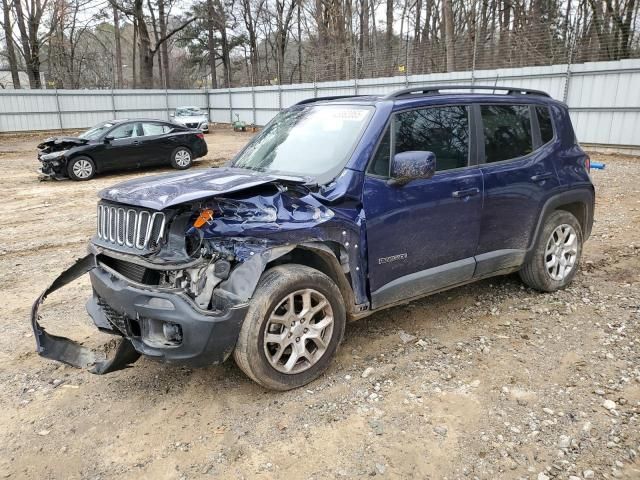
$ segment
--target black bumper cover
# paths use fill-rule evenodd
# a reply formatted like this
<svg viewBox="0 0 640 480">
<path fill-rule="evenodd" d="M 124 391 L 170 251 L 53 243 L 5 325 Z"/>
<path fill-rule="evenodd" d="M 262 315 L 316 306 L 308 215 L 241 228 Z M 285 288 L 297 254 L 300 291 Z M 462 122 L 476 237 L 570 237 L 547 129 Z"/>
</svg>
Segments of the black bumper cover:
<svg viewBox="0 0 640 480">
<path fill-rule="evenodd" d="M 95 324 L 100 328 L 107 328 L 114 323 L 109 321 L 108 314 L 101 305 L 107 304 L 109 309 L 124 317 L 124 324 L 117 327 L 133 345 L 138 352 L 148 357 L 166 362 L 187 364 L 196 367 L 218 364 L 227 359 L 232 352 L 248 307 L 247 305 L 234 306 L 218 312 L 205 312 L 196 310 L 185 294 L 140 288 L 98 266 L 90 272 L 90 276 L 95 295 L 87 302 L 87 309 Z M 136 335 L 128 325 L 131 320 L 140 322 L 147 319 L 178 324 L 182 331 L 182 341 L 179 345 L 171 346 L 160 345 L 145 338 L 144 328 Z M 172 309 L 148 305 L 152 299 L 162 299 L 165 306 L 172 305 Z"/>
<path fill-rule="evenodd" d="M 221 363 L 232 353 L 248 306 L 244 305 L 235 306 L 222 312 L 200 313 L 182 295 L 138 288 L 111 274 L 96 264 L 96 258 L 92 253 L 82 258 L 58 276 L 54 281 L 34 302 L 31 313 L 31 322 L 39 355 L 79 368 L 89 368 L 92 373 L 103 374 L 126 368 L 143 354 L 151 358 L 168 362 L 184 363 L 193 366 L 203 366 Z M 70 339 L 49 334 L 38 322 L 40 307 L 48 295 L 90 271 L 94 294 L 87 304 L 88 311 L 98 328 L 119 334 L 118 340 L 104 356 Z M 129 334 L 125 331 L 118 331 L 108 319 L 104 308 L 98 304 L 98 296 L 111 310 L 132 319 L 148 318 L 163 321 L 169 321 L 180 325 L 183 333 L 182 344 L 175 346 L 151 346 L 142 337 Z M 148 300 L 152 298 L 168 300 L 175 307 L 171 309 L 149 307 Z"/>
</svg>

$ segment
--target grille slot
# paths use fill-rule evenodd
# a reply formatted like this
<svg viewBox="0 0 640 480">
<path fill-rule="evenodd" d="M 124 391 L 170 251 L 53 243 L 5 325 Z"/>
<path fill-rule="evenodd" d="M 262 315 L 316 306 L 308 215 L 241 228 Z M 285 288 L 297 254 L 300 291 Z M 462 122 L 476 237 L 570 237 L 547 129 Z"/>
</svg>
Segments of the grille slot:
<svg viewBox="0 0 640 480">
<path fill-rule="evenodd" d="M 99 261 L 111 268 L 125 277 L 135 282 L 148 285 L 158 285 L 160 280 L 160 274 L 157 270 L 150 269 L 138 264 L 124 260 L 118 259 L 104 255 L 99 255 Z"/>
<path fill-rule="evenodd" d="M 97 214 L 97 237 L 104 242 L 141 250 L 155 249 L 159 246 L 164 234 L 166 217 L 163 212 L 154 212 L 142 209 L 137 209 L 117 206 L 99 202 Z"/>
</svg>

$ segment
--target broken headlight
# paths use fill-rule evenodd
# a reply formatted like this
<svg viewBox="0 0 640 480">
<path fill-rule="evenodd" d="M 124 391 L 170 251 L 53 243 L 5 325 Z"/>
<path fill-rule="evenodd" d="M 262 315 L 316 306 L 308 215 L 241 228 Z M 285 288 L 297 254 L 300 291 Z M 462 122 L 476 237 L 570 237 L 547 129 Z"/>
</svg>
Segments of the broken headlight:
<svg viewBox="0 0 640 480">
<path fill-rule="evenodd" d="M 244 222 L 255 223 L 268 223 L 277 221 L 277 211 L 275 207 L 266 205 L 261 205 L 257 202 L 226 200 L 219 200 L 217 206 L 220 212 L 220 216 L 227 220 L 244 223 Z"/>
<path fill-rule="evenodd" d="M 40 160 L 45 161 L 49 161 L 58 160 L 62 158 L 69 151 L 67 150 L 61 150 L 63 151 L 58 151 L 40 156 Z"/>
</svg>

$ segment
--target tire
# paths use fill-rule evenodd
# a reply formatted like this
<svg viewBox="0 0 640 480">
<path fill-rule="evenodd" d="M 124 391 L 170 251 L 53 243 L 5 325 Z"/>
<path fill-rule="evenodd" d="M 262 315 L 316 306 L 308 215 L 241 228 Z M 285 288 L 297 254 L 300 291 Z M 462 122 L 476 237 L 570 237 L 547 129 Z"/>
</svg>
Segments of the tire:
<svg viewBox="0 0 640 480">
<path fill-rule="evenodd" d="M 171 164 L 173 168 L 177 169 L 182 170 L 190 168 L 193 164 L 193 155 L 190 149 L 186 147 L 178 147 L 171 153 Z"/>
<path fill-rule="evenodd" d="M 94 177 L 96 172 L 95 164 L 91 158 L 84 156 L 79 156 L 70 160 L 67 165 L 68 177 L 75 181 L 87 181 Z"/>
<path fill-rule="evenodd" d="M 247 376 L 262 386 L 274 390 L 284 391 L 300 387 L 318 378 L 328 367 L 335 355 L 344 335 L 346 317 L 344 301 L 338 288 L 330 278 L 317 270 L 303 265 L 291 264 L 272 268 L 263 273 L 244 320 L 234 352 L 234 360 Z M 316 310 L 311 316 L 302 314 L 302 303 L 306 294 L 310 300 L 309 304 Z M 278 338 L 277 342 L 268 342 L 267 333 L 272 340 Z M 288 315 L 293 305 L 293 316 Z"/>
<path fill-rule="evenodd" d="M 581 226 L 576 217 L 567 211 L 557 210 L 549 215 L 539 236 L 532 255 L 519 272 L 522 280 L 527 286 L 543 292 L 552 292 L 566 287 L 571 283 L 579 268 L 583 244 L 583 235 Z"/>
</svg>

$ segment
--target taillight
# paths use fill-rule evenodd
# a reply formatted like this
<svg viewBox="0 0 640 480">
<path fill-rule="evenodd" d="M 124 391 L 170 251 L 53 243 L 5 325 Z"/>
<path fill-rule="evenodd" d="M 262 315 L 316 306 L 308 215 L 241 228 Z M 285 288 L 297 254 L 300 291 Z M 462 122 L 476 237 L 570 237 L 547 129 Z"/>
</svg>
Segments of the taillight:
<svg viewBox="0 0 640 480">
<path fill-rule="evenodd" d="M 203 139 L 204 141 L 204 134 L 202 133 L 197 133 L 196 135 L 199 139 Z"/>
<path fill-rule="evenodd" d="M 585 167 L 588 173 L 589 172 L 590 174 L 591 165 L 591 161 L 589 155 L 586 155 L 585 162 Z"/>
</svg>

